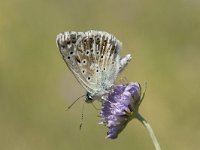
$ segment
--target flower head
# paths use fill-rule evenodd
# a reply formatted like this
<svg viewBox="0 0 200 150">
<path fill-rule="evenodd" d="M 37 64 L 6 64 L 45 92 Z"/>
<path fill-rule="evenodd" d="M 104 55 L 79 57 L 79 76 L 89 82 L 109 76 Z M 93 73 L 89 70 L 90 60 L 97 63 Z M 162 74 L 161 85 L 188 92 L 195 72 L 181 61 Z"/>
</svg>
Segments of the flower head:
<svg viewBox="0 0 200 150">
<path fill-rule="evenodd" d="M 134 118 L 138 111 L 139 107 L 140 104 L 142 100 L 141 97 L 141 88 L 139 83 L 128 83 L 130 84 L 122 85 L 116 85 L 108 95 L 104 97 L 104 101 L 103 106 L 100 113 L 101 119 L 103 124 L 107 126 L 110 129 L 107 133 L 107 138 L 109 138 L 113 139 L 117 138 L 119 133 L 124 129 L 129 121 Z"/>
</svg>

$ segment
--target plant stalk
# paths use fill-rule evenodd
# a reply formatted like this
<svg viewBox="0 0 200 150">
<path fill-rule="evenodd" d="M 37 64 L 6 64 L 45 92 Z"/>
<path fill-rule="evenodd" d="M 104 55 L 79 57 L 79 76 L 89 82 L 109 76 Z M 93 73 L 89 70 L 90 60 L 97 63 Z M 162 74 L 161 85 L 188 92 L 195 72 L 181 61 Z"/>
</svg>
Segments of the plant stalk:
<svg viewBox="0 0 200 150">
<path fill-rule="evenodd" d="M 153 142 L 154 146 L 156 150 L 161 150 L 160 146 L 156 137 L 153 131 L 153 130 L 150 125 L 142 116 L 142 114 L 141 116 L 138 112 L 136 115 L 136 117 L 144 126 L 147 130 Z"/>
</svg>

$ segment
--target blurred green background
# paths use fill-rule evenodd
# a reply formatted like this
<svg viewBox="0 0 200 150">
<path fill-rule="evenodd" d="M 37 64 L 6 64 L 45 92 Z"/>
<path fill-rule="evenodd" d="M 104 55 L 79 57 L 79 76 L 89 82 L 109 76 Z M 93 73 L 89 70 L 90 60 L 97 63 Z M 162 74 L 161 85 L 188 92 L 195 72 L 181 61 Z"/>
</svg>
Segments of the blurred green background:
<svg viewBox="0 0 200 150">
<path fill-rule="evenodd" d="M 108 140 L 104 138 L 107 130 L 104 126 L 98 125 L 98 112 L 91 105 L 85 104 L 83 129 L 79 130 L 83 101 L 79 101 L 70 111 L 64 112 L 65 107 L 69 105 L 78 97 L 84 94 L 84 89 L 80 86 L 66 66 L 60 55 L 55 43 L 56 36 L 59 32 L 72 30 L 76 31 L 99 30 L 110 32 L 123 42 L 122 56 L 131 52 L 133 59 L 120 77 L 126 77 L 130 81 L 138 81 L 144 86 L 146 80 L 148 84 L 146 96 L 140 108 L 141 112 L 153 127 L 162 149 L 169 150 L 177 150 L 200 149 L 200 108 L 200 13 L 200 0 L 168 0 L 164 1 L 154 0 L 103 0 L 99 1 L 89 0 L 70 0 L 37 0 L 33 1 L 27 0 L 0 0 L 0 150 L 7 150 L 72 150 L 113 149 L 117 150 L 126 149 L 154 149 L 153 145 L 147 132 L 137 120 L 133 120 L 121 134 L 117 140 Z"/>
</svg>

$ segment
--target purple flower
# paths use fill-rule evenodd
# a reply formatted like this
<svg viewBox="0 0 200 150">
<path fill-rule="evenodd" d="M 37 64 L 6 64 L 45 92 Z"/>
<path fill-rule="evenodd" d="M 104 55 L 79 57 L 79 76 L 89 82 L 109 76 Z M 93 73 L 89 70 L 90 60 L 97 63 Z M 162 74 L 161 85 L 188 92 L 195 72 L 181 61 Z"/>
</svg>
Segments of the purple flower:
<svg viewBox="0 0 200 150">
<path fill-rule="evenodd" d="M 100 123 L 105 125 L 110 129 L 107 133 L 107 138 L 109 138 L 113 139 L 117 138 L 119 133 L 125 128 L 128 122 L 134 118 L 137 114 L 139 107 L 140 104 L 142 100 L 141 95 L 141 88 L 139 83 L 128 83 L 130 84 L 122 85 L 116 85 L 108 95 L 104 97 L 104 102 L 101 110 L 100 115 L 102 122 Z"/>
</svg>

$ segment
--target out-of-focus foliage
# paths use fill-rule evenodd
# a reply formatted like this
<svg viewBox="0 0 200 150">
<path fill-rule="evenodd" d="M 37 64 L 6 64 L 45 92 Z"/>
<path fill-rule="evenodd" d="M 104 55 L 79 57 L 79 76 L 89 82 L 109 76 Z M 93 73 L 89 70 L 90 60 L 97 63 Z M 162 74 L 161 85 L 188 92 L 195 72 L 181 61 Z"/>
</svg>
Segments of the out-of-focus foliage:
<svg viewBox="0 0 200 150">
<path fill-rule="evenodd" d="M 42 150 L 46 149 L 51 150 L 59 149 L 73 150 L 71 149 L 92 150 L 113 149 L 117 150 L 126 149 L 154 149 L 150 139 L 146 131 L 138 121 L 133 120 L 121 134 L 117 140 L 110 140 L 104 139 L 107 129 L 97 124 L 99 118 L 97 117 L 98 113 L 91 105 L 85 104 L 84 111 L 84 124 L 81 132 L 79 129 L 83 101 L 79 101 L 72 109 L 67 112 L 64 111 L 65 107 L 70 104 L 79 96 L 84 95 L 84 90 L 77 82 L 62 60 L 55 43 L 56 36 L 59 32 L 72 30 L 77 31 L 86 31 L 91 29 L 107 31 L 113 34 L 123 42 L 123 46 L 122 55 L 129 53 L 133 54 L 133 59 L 123 73 L 121 77 L 125 77 L 130 81 L 136 81 L 142 83 L 147 82 L 148 86 L 146 95 L 140 110 L 150 123 L 154 129 L 162 148 L 164 149 L 177 150 L 199 149 L 200 129 L 199 109 L 200 103 L 200 16 L 200 2 L 197 0 L 178 0 L 174 1 L 142 0 L 103 0 L 99 1 L 85 0 L 86 1 L 76 0 L 72 1 L 66 0 L 50 1 L 44 0 L 36 0 L 32 1 L 22 0 L 1 0 L 0 5 L 0 149 L 5 150 Z M 95 104 L 100 107 L 97 101 Z"/>
</svg>

